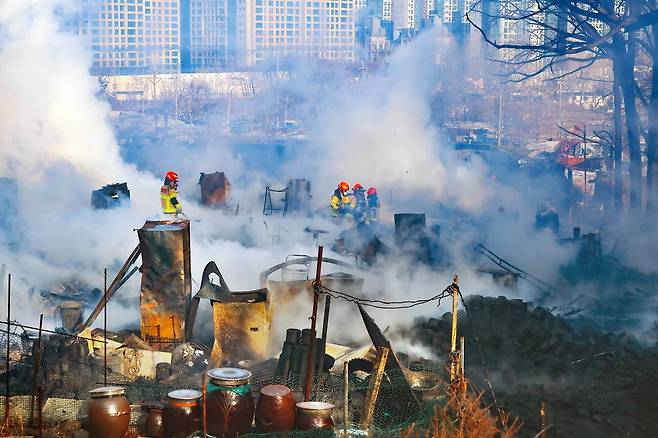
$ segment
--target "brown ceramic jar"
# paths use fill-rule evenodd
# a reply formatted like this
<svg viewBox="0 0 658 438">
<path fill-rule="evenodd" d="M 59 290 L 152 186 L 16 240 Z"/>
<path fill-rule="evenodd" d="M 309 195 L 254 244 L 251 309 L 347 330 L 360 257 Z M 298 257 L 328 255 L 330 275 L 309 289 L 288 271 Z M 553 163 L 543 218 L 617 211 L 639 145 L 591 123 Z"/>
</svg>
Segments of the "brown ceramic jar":
<svg viewBox="0 0 658 438">
<path fill-rule="evenodd" d="M 297 409 L 296 428 L 300 430 L 307 430 L 316 428 L 325 429 L 333 429 L 334 423 L 331 416 L 334 406 L 333 404 L 322 402 L 309 401 L 307 402 L 300 402 L 296 404 Z"/>
<path fill-rule="evenodd" d="M 123 437 L 129 428 L 130 418 L 130 405 L 125 396 L 125 388 L 116 386 L 110 386 L 93 389 L 90 392 L 92 399 L 88 413 L 90 433 L 94 438 L 119 438 Z"/>
<path fill-rule="evenodd" d="M 206 404 L 207 424 L 207 433 L 219 437 L 233 438 L 239 434 L 244 434 L 250 431 L 254 416 L 254 402 L 249 382 L 252 375 L 249 371 L 237 368 L 217 368 L 207 372 L 210 379 L 208 384 Z"/>
<path fill-rule="evenodd" d="M 201 429 L 201 392 L 196 390 L 176 390 L 168 393 L 168 402 L 164 414 L 164 424 L 165 438 L 186 438 Z"/>
<path fill-rule="evenodd" d="M 148 402 L 142 404 L 142 409 L 148 413 L 144 422 L 143 431 L 145 436 L 153 438 L 164 438 L 164 406 L 159 402 Z"/>
<path fill-rule="evenodd" d="M 295 425 L 295 403 L 291 391 L 288 387 L 281 385 L 267 385 L 261 389 L 256 408 L 255 418 L 255 422 L 258 432 L 266 433 L 271 432 L 284 432 L 293 430 Z"/>
</svg>

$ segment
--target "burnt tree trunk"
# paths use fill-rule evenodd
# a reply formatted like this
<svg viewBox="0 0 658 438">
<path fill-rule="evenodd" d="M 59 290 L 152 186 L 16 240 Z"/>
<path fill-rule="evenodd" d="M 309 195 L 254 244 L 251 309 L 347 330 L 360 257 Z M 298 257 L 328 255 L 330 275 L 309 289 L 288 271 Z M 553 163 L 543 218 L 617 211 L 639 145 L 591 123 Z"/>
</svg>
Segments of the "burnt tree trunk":
<svg viewBox="0 0 658 438">
<path fill-rule="evenodd" d="M 621 34 L 614 34 L 612 41 L 613 63 L 617 63 L 619 75 L 621 92 L 623 96 L 630 163 L 629 171 L 630 177 L 630 209 L 641 209 L 642 191 L 642 173 L 640 143 L 640 130 L 639 115 L 637 109 L 634 75 L 635 55 L 635 47 L 634 38 L 631 34 L 627 43 Z"/>
<path fill-rule="evenodd" d="M 614 169 L 614 204 L 616 213 L 619 215 L 623 208 L 623 187 L 622 152 L 623 148 L 622 139 L 622 98 L 619 78 L 620 74 L 616 63 L 613 64 L 613 88 L 614 110 L 614 147 L 613 151 Z"/>
<path fill-rule="evenodd" d="M 654 24 L 651 27 L 651 32 L 653 39 L 652 67 L 651 86 L 651 91 L 648 109 L 648 126 L 647 149 L 647 211 L 651 214 L 655 213 L 656 203 L 657 202 L 654 184 L 654 178 L 658 170 L 657 154 L 658 152 L 658 53 L 655 53 L 658 48 L 658 25 Z"/>
</svg>

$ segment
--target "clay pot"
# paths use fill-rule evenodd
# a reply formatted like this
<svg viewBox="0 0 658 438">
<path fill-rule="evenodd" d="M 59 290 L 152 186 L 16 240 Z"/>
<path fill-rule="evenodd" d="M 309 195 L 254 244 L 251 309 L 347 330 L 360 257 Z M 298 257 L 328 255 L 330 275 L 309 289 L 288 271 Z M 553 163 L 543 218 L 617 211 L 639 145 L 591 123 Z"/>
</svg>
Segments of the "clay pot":
<svg viewBox="0 0 658 438">
<path fill-rule="evenodd" d="M 165 434 L 164 427 L 164 406 L 158 402 L 149 402 L 142 404 L 142 409 L 148 413 L 144 422 L 143 431 L 145 436 L 155 438 L 164 438 Z"/>
<path fill-rule="evenodd" d="M 307 401 L 309 402 L 300 402 L 296 404 L 297 409 L 296 428 L 300 430 L 307 430 L 316 428 L 323 429 L 333 429 L 334 423 L 331 416 L 334 406 L 333 404 L 322 402 Z"/>
<path fill-rule="evenodd" d="M 164 412 L 164 424 L 165 438 L 186 438 L 201 429 L 201 392 L 196 390 L 176 390 L 168 393 L 168 402 Z"/>
<path fill-rule="evenodd" d="M 207 389 L 206 409 L 207 415 L 207 433 L 219 437 L 232 437 L 249 432 L 253 421 L 255 408 L 249 380 L 252 375 L 249 371 L 237 368 L 217 368 L 207 372 L 210 379 Z"/>
<path fill-rule="evenodd" d="M 90 391 L 92 399 L 88 413 L 90 433 L 94 438 L 119 438 L 123 437 L 129 428 L 130 418 L 130 405 L 125 396 L 125 388 L 116 386 L 109 386 L 95 389 Z"/>
<path fill-rule="evenodd" d="M 281 385 L 267 385 L 262 388 L 260 394 L 256 408 L 255 419 L 256 428 L 260 432 L 283 432 L 293 430 L 295 425 L 295 404 L 291 391 L 288 387 Z"/>
</svg>

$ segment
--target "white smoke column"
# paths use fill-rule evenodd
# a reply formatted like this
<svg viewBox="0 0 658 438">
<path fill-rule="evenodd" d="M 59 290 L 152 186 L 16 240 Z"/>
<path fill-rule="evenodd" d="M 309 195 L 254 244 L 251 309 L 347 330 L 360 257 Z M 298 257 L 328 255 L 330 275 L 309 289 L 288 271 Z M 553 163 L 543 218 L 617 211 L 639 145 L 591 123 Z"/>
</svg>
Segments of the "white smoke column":
<svg viewBox="0 0 658 438">
<path fill-rule="evenodd" d="M 55 2 L 43 2 L 34 0 L 16 2 L 3 2 L 0 12 L 0 24 L 5 32 L 0 51 L 0 60 L 4 63 L 0 75 L 0 96 L 6 109 L 0 124 L 3 133 L 0 142 L 3 159 L 0 169 L 5 175 L 18 177 L 24 182 L 40 182 L 48 168 L 66 162 L 75 173 L 83 176 L 85 181 L 97 185 L 124 177 L 128 171 L 120 158 L 113 134 L 105 119 L 109 109 L 108 105 L 94 98 L 99 83 L 88 73 L 91 58 L 81 39 L 71 34 L 60 32 L 54 14 Z"/>
<path fill-rule="evenodd" d="M 59 30 L 56 10 L 68 9 L 72 4 L 52 1 L 22 0 L 0 2 L 0 63 L 0 97 L 4 110 L 0 122 L 0 176 L 14 178 L 18 184 L 19 192 L 18 209 L 3 212 L 13 216 L 18 224 L 20 237 L 11 251 L 6 247 L 0 248 L 0 259 L 14 275 L 17 300 L 25 298 L 21 278 L 38 287 L 45 287 L 51 282 L 74 276 L 87 280 L 94 286 L 102 285 L 102 267 L 112 266 L 127 257 L 135 240 L 131 230 L 143 222 L 144 216 L 158 212 L 157 190 L 158 181 L 137 171 L 122 161 L 111 127 L 108 123 L 109 105 L 95 97 L 99 89 L 97 80 L 89 74 L 91 58 L 82 39 Z M 93 211 L 89 209 L 90 192 L 104 184 L 123 181 L 129 182 L 134 201 L 130 212 Z M 38 318 L 37 308 L 24 307 L 25 315 L 17 314 L 16 318 L 22 320 Z"/>
<path fill-rule="evenodd" d="M 437 55 L 450 53 L 453 47 L 441 47 L 435 32 L 426 32 L 409 44 L 396 50 L 386 71 L 375 74 L 364 81 L 360 86 L 344 81 L 336 85 L 318 108 L 318 117 L 311 131 L 310 146 L 294 167 L 314 170 L 314 189 L 323 191 L 315 198 L 326 202 L 339 180 L 346 180 L 352 185 L 357 182 L 380 189 L 380 198 L 386 189 L 392 189 L 396 198 L 404 196 L 432 202 L 441 201 L 456 203 L 460 208 L 473 212 L 478 210 L 489 196 L 488 185 L 484 184 L 486 172 L 483 164 L 475 160 L 466 165 L 458 160 L 451 144 L 441 137 L 432 120 L 431 100 L 440 78 Z"/>
</svg>

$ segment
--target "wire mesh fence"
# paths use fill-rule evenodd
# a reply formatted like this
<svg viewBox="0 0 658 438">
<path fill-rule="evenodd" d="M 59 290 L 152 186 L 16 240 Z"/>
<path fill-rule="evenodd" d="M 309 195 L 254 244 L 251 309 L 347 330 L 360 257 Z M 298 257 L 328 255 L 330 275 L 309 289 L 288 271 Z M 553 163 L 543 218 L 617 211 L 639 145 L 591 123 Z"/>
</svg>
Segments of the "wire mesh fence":
<svg viewBox="0 0 658 438">
<path fill-rule="evenodd" d="M 385 373 L 375 405 L 374 415 L 370 424 L 363 424 L 363 417 L 370 378 L 366 373 L 350 373 L 347 383 L 342 375 L 324 374 L 314 377 L 310 399 L 334 404 L 333 418 L 336 432 L 359 436 L 366 427 L 371 436 L 392 436 L 414 424 L 422 424 L 432 413 L 431 405 L 440 402 L 438 378 L 431 381 L 437 384 L 432 388 L 426 387 L 415 390 L 415 400 L 405 400 L 401 396 L 409 387 L 409 378 L 399 370 L 390 370 Z M 12 392 L 9 405 L 9 423 L 14 431 L 36 428 L 39 415 L 44 429 L 58 427 L 83 428 L 86 424 L 90 400 L 88 391 L 77 390 L 65 396 L 55 396 L 43 397 L 40 404 L 36 395 Z M 143 378 L 132 381 L 120 375 L 112 373 L 108 378 L 107 385 L 123 385 L 131 405 L 131 427 L 138 434 L 146 418 L 147 412 L 140 407 L 147 401 L 166 401 L 168 392 L 179 389 L 200 389 L 202 372 L 165 382 Z M 274 375 L 274 367 L 255 372 L 251 382 L 253 395 L 257 397 L 263 386 L 275 384 L 289 386 L 296 401 L 303 400 L 304 386 L 304 377 L 293 375 L 286 378 Z M 328 436 L 332 431 L 311 430 L 306 432 L 294 432 L 289 436 Z M 419 363 L 412 372 L 436 374 L 429 367 Z M 4 423 L 6 397 L 0 395 L 0 421 Z M 28 375 L 31 368 L 31 362 L 25 359 L 22 366 L 29 368 L 22 373 Z M 274 436 L 271 434 L 261 434 L 254 431 L 248 436 Z M 102 377 L 95 382 L 95 387 L 103 385 Z M 347 410 L 345 410 L 345 392 L 347 392 Z M 76 371 L 71 369 L 70 374 L 75 375 Z M 208 417 L 216 414 L 208 411 Z M 60 389 L 59 394 L 65 392 Z"/>
<path fill-rule="evenodd" d="M 91 398 L 88 390 L 107 385 L 118 385 L 126 388 L 125 395 L 131 406 L 131 430 L 136 434 L 140 432 L 148 412 L 141 407 L 155 401 L 166 402 L 168 392 L 181 389 L 201 389 L 203 375 L 208 367 L 207 352 L 199 350 L 199 357 L 193 361 L 182 361 L 176 366 L 165 364 L 167 369 L 155 378 L 137 377 L 130 378 L 106 368 L 104 361 L 86 340 L 66 335 L 51 334 L 37 346 L 36 336 L 18 324 L 12 324 L 9 331 L 0 329 L 0 424 L 6 425 L 0 431 L 0 436 L 11 434 L 20 435 L 51 428 L 57 436 L 67 436 L 72 431 L 86 428 L 88 412 Z M 358 436 L 367 428 L 370 436 L 392 436 L 414 424 L 421 424 L 428 419 L 432 411 L 431 406 L 441 401 L 443 390 L 441 364 L 427 361 L 412 364 L 405 373 L 400 369 L 387 370 L 384 374 L 379 393 L 374 405 L 374 415 L 366 422 L 364 415 L 371 378 L 367 372 L 352 372 L 346 381 L 343 374 L 326 373 L 315 376 L 312 385 L 311 400 L 334 404 L 333 417 L 336 431 Z M 265 385 L 284 385 L 290 388 L 296 401 L 304 400 L 304 375 L 278 376 L 276 359 L 253 364 L 251 385 L 253 397 L 257 397 Z M 306 432 L 293 432 L 290 436 L 324 436 L 332 432 L 313 430 Z M 254 432 L 250 436 L 270 436 Z M 219 413 L 208 412 L 208 418 Z"/>
</svg>

